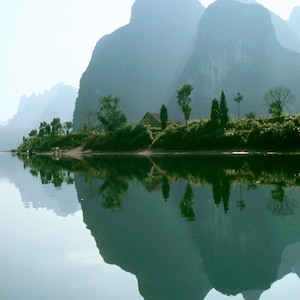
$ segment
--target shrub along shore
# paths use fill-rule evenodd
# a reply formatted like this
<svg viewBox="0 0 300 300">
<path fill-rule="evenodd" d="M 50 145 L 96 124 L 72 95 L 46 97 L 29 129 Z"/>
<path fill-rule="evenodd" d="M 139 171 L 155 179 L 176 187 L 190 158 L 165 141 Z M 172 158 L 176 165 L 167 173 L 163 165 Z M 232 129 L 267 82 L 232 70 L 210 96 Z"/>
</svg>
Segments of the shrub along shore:
<svg viewBox="0 0 300 300">
<path fill-rule="evenodd" d="M 272 151 L 277 152 L 290 151 L 297 152 L 300 148 L 300 115 L 295 116 L 284 116 L 276 118 L 260 118 L 229 121 L 224 128 L 210 119 L 202 120 L 193 120 L 184 125 L 170 125 L 163 129 L 142 124 L 134 125 L 125 124 L 115 130 L 108 131 L 103 129 L 94 130 L 89 132 L 64 132 L 52 134 L 31 134 L 28 138 L 23 138 L 23 142 L 15 151 L 19 153 L 39 153 L 46 152 L 53 153 L 58 150 L 63 151 L 73 149 L 79 149 L 84 152 L 119 152 L 164 151 L 243 151 Z"/>
</svg>

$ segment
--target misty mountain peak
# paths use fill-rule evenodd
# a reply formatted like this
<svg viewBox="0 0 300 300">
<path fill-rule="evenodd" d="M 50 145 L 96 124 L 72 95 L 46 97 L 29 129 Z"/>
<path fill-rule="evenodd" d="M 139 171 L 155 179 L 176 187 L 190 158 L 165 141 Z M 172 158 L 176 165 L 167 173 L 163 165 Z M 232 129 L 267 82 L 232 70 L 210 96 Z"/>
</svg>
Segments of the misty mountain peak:
<svg viewBox="0 0 300 300">
<path fill-rule="evenodd" d="M 295 6 L 290 16 L 290 19 L 296 18 L 300 17 L 300 6 L 296 6 L 296 8 Z"/>
<path fill-rule="evenodd" d="M 236 44 L 241 40 L 245 41 L 246 40 L 251 41 L 252 45 L 251 47 L 255 46 L 253 42 L 257 45 L 262 43 L 264 44 L 277 43 L 274 29 L 272 25 L 271 18 L 269 11 L 262 6 L 254 3 L 249 4 L 241 3 L 240 1 L 228 0 L 219 0 L 210 5 L 206 10 L 200 22 L 199 31 L 199 38 L 202 39 L 206 37 L 208 42 L 211 40 L 216 47 L 215 40 L 213 41 L 210 39 L 216 39 L 216 36 L 219 36 L 221 40 L 227 43 Z"/>
<path fill-rule="evenodd" d="M 295 7 L 291 14 L 289 19 L 288 22 L 289 25 L 293 30 L 297 36 L 300 41 L 300 6 L 296 6 L 298 7 Z"/>
<path fill-rule="evenodd" d="M 182 10 L 187 10 L 191 7 L 199 8 L 200 5 L 204 10 L 204 7 L 200 4 L 198 0 L 167 0 L 163 1 L 159 0 L 136 0 L 132 7 L 131 16 L 131 24 L 136 22 L 141 23 L 152 23 L 152 27 L 157 21 L 158 24 L 162 21 L 168 23 L 176 20 L 175 17 L 177 18 L 179 14 Z M 172 19 L 172 15 L 174 15 L 174 19 Z M 153 22 L 154 19 L 156 22 Z"/>
<path fill-rule="evenodd" d="M 257 4 L 257 1 L 255 0 L 236 0 L 239 2 L 247 4 Z"/>
</svg>

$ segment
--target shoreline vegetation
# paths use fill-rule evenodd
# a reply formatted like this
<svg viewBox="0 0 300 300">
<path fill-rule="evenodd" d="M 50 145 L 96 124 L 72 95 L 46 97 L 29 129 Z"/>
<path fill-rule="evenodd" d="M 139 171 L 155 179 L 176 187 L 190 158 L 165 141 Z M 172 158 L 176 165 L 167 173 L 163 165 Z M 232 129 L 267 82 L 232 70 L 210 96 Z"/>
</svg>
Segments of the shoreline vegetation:
<svg viewBox="0 0 300 300">
<path fill-rule="evenodd" d="M 62 158 L 81 159 L 85 157 L 101 157 L 109 156 L 111 157 L 116 156 L 120 157 L 133 156 L 153 157 L 172 156 L 296 156 L 300 155 L 300 151 L 258 151 L 233 150 L 221 151 L 223 150 L 199 151 L 184 151 L 166 150 L 164 151 L 160 150 L 156 150 L 152 151 L 147 149 L 138 151 L 96 151 L 82 150 L 82 148 L 76 148 L 72 149 L 62 149 L 58 152 L 53 151 L 39 152 L 29 153 L 29 155 L 44 156 L 51 156 L 57 158 Z M 16 153 L 19 155 L 28 155 L 28 153 L 21 152 L 17 152 L 13 150 L 12 153 Z"/>
<path fill-rule="evenodd" d="M 210 120 L 193 120 L 184 125 L 170 125 L 163 129 L 143 124 L 131 125 L 127 124 L 116 130 L 107 132 L 102 129 L 85 132 L 72 132 L 46 136 L 35 135 L 23 139 L 23 143 L 13 152 L 21 154 L 52 155 L 58 157 L 68 157 L 79 158 L 83 156 L 112 155 L 141 155 L 145 156 L 160 155 L 256 155 L 291 154 L 298 155 L 300 151 L 300 115 L 296 116 L 286 116 L 278 118 L 260 118 L 248 120 L 229 121 L 225 128 L 216 127 Z"/>
<path fill-rule="evenodd" d="M 256 117 L 254 113 L 247 113 L 245 119 L 239 119 L 240 105 L 243 97 L 240 93 L 233 99 L 238 105 L 238 120 L 229 117 L 225 94 L 222 90 L 220 100 L 215 98 L 212 100 L 210 117 L 206 119 L 190 120 L 191 108 L 191 94 L 193 87 L 186 83 L 182 88 L 177 91 L 177 102 L 184 116 L 185 125 L 169 120 L 166 106 L 162 105 L 160 114 L 157 118 L 152 113 L 147 113 L 152 119 L 143 119 L 137 124 L 128 124 L 126 115 L 120 104 L 120 98 L 109 95 L 99 98 L 99 112 L 92 112 L 87 123 L 83 124 L 83 129 L 72 131 L 73 126 L 72 122 L 66 122 L 62 124 L 59 118 L 54 118 L 50 124 L 44 121 L 40 123 L 39 129 L 34 129 L 29 132 L 28 137 L 23 137 L 23 143 L 13 152 L 29 154 L 50 154 L 58 157 L 62 156 L 79 157 L 85 155 L 143 155 L 147 156 L 167 154 L 194 155 L 231 154 L 242 155 L 257 154 L 292 153 L 297 154 L 300 149 L 300 115 L 284 115 L 283 108 L 296 99 L 289 89 L 279 86 L 268 91 L 264 97 L 265 103 L 269 108 L 269 112 L 272 117 Z M 92 126 L 90 120 L 91 116 L 97 117 L 99 124 Z"/>
</svg>

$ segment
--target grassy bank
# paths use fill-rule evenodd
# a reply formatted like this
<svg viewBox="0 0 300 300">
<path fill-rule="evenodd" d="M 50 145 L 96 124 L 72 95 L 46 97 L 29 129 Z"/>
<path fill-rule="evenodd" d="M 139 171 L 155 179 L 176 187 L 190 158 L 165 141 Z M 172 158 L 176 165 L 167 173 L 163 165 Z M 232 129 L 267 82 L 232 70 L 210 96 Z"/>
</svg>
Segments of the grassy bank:
<svg viewBox="0 0 300 300">
<path fill-rule="evenodd" d="M 64 135 L 50 136 L 37 136 L 24 138 L 23 142 L 17 149 L 18 152 L 34 151 L 39 152 L 49 151 L 54 148 L 69 149 L 81 147 L 83 150 L 100 151 L 132 151 L 144 149 L 161 150 L 195 151 L 200 150 L 260 150 L 273 151 L 296 150 L 300 149 L 300 116 L 285 116 L 278 118 L 264 118 L 248 119 L 228 122 L 225 128 L 210 120 L 194 120 L 185 125 L 176 126 L 172 124 L 163 130 L 145 125 L 126 125 L 114 131 L 107 132 L 103 130 L 96 130 L 88 133 L 78 132 L 73 132 Z"/>
</svg>

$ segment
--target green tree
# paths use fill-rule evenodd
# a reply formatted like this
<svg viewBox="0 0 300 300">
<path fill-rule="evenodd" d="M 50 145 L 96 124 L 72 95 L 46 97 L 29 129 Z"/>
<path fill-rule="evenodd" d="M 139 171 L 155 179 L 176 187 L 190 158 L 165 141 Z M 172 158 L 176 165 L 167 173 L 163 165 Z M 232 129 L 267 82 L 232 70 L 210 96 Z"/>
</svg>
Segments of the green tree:
<svg viewBox="0 0 300 300">
<path fill-rule="evenodd" d="M 220 114 L 220 124 L 222 128 L 225 128 L 227 125 L 229 120 L 228 111 L 226 100 L 226 98 L 224 93 L 222 90 L 221 95 L 220 104 L 219 108 Z"/>
<path fill-rule="evenodd" d="M 236 96 L 235 96 L 233 100 L 237 103 L 238 107 L 238 121 L 240 118 L 240 104 L 243 99 L 243 96 L 238 92 Z"/>
<path fill-rule="evenodd" d="M 283 109 L 288 107 L 288 105 L 292 103 L 295 99 L 296 97 L 291 91 L 291 90 L 283 86 L 278 86 L 269 90 L 264 96 L 264 102 L 267 107 L 268 105 L 268 111 L 274 118 L 278 118 L 282 116 L 283 114 Z"/>
<path fill-rule="evenodd" d="M 246 113 L 245 117 L 246 115 L 246 119 L 250 120 L 254 120 L 256 118 L 256 114 L 253 112 L 250 112 Z"/>
<path fill-rule="evenodd" d="M 63 127 L 61 123 L 60 118 L 53 118 L 52 122 L 50 123 L 51 129 L 51 136 L 53 137 L 61 135 L 63 131 Z"/>
<path fill-rule="evenodd" d="M 167 127 L 168 115 L 167 109 L 165 105 L 163 104 L 160 111 L 161 128 L 163 130 Z"/>
<path fill-rule="evenodd" d="M 49 137 L 51 132 L 51 128 L 49 124 L 46 122 L 44 121 L 40 123 L 39 130 L 39 136 L 42 137 Z"/>
<path fill-rule="evenodd" d="M 38 136 L 38 133 L 36 129 L 34 129 L 30 131 L 28 135 L 30 138 L 34 138 Z"/>
<path fill-rule="evenodd" d="M 220 111 L 219 110 L 219 103 L 217 99 L 215 97 L 212 101 L 211 110 L 210 118 L 212 122 L 218 122 L 219 118 Z"/>
<path fill-rule="evenodd" d="M 73 123 L 69 121 L 65 121 L 67 122 L 64 122 L 63 127 L 67 135 L 68 135 L 70 131 L 73 127 Z"/>
<path fill-rule="evenodd" d="M 120 98 L 118 97 L 114 97 L 110 95 L 106 96 L 104 96 L 100 98 L 99 102 L 100 106 L 100 110 L 97 114 L 98 119 L 101 123 L 106 131 L 114 131 L 122 126 L 126 124 L 127 120 L 126 116 L 124 112 L 119 103 L 120 102 Z"/>
<path fill-rule="evenodd" d="M 190 104 L 192 100 L 191 95 L 192 89 L 193 91 L 193 86 L 190 84 L 184 84 L 182 88 L 177 91 L 177 102 L 181 109 L 184 115 L 186 125 L 189 119 L 192 109 Z"/>
</svg>

